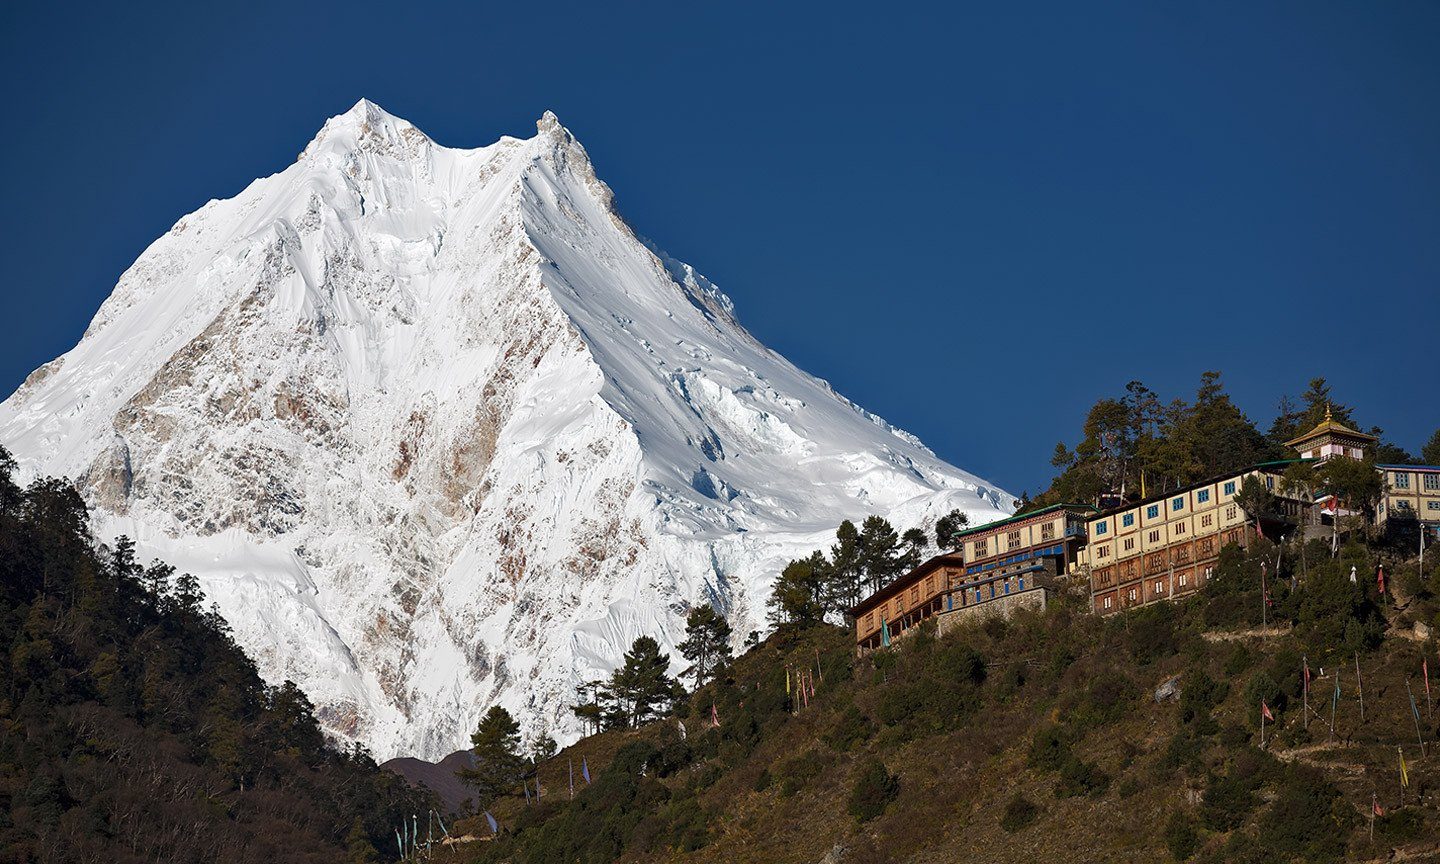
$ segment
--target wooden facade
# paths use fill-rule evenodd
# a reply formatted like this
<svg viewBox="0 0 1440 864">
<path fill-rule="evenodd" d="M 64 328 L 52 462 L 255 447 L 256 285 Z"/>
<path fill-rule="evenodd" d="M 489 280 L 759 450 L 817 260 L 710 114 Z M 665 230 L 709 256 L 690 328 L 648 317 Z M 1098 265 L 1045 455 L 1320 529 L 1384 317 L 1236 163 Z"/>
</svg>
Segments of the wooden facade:
<svg viewBox="0 0 1440 864">
<path fill-rule="evenodd" d="M 890 641 L 898 638 L 922 622 L 944 611 L 950 587 L 963 573 L 964 565 L 963 558 L 959 554 L 947 553 L 929 559 L 857 604 L 850 613 L 854 620 L 857 650 L 870 650 L 884 646 L 886 630 Z"/>
<path fill-rule="evenodd" d="M 1247 477 L 1258 477 L 1277 498 L 1283 520 L 1293 525 L 1303 520 L 1310 501 L 1282 494 L 1280 480 L 1285 463 L 1270 463 L 1217 477 L 1101 513 L 1091 518 L 1086 526 L 1091 540 L 1083 553 L 1089 569 L 1092 609 L 1102 615 L 1195 593 L 1210 579 L 1222 548 L 1230 543 L 1246 546 L 1255 536 L 1255 525 L 1234 500 Z"/>
</svg>

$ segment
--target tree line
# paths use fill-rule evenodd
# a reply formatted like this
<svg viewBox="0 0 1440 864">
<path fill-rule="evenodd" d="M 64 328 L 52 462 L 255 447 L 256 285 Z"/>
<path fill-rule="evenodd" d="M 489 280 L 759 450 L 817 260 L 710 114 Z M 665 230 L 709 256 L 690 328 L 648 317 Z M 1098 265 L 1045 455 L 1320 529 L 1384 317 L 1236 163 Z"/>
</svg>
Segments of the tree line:
<svg viewBox="0 0 1440 864">
<path fill-rule="evenodd" d="M 1284 443 L 1317 426 L 1326 416 L 1362 432 L 1352 407 L 1338 401 L 1324 377 L 1312 379 L 1298 399 L 1281 396 L 1273 423 L 1264 432 L 1231 401 L 1217 370 L 1203 373 L 1193 401 L 1177 399 L 1167 402 L 1140 381 L 1130 381 L 1123 396 L 1102 398 L 1089 409 L 1074 448 L 1062 441 L 1056 444 L 1050 464 L 1059 471 L 1048 488 L 1034 498 L 1021 495 L 1021 509 L 1066 502 L 1099 504 L 1108 499 L 1124 499 L 1167 491 L 1261 462 L 1294 458 L 1296 454 Z M 1379 439 L 1369 456 L 1375 464 L 1440 464 L 1440 429 L 1433 434 L 1418 458 L 1385 438 L 1383 429 L 1372 425 L 1367 431 Z"/>
<path fill-rule="evenodd" d="M 305 695 L 291 681 L 268 687 L 215 609 L 203 607 L 198 581 L 159 562 L 142 567 L 126 537 L 107 547 L 90 537 L 87 507 L 70 483 L 45 478 L 22 490 L 13 482 L 14 460 L 0 447 L 0 650 L 6 671 L 0 683 L 0 859 L 18 861 L 176 862 L 310 860 L 376 861 L 400 818 L 426 811 L 430 800 L 390 772 L 381 770 L 362 747 L 339 749 L 327 742 Z"/>
</svg>

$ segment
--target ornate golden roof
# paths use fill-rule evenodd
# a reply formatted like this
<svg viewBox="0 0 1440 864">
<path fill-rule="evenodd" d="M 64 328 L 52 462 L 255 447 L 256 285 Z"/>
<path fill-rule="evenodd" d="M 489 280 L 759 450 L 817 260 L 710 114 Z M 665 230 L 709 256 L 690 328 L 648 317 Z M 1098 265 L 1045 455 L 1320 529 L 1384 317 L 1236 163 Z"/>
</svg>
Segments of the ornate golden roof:
<svg viewBox="0 0 1440 864">
<path fill-rule="evenodd" d="M 1330 407 L 1327 403 L 1325 418 L 1312 430 L 1284 443 L 1288 447 L 1296 447 L 1302 443 L 1328 434 L 1338 437 L 1346 437 L 1365 442 L 1373 442 L 1378 440 L 1376 437 L 1350 428 L 1333 419 Z"/>
</svg>

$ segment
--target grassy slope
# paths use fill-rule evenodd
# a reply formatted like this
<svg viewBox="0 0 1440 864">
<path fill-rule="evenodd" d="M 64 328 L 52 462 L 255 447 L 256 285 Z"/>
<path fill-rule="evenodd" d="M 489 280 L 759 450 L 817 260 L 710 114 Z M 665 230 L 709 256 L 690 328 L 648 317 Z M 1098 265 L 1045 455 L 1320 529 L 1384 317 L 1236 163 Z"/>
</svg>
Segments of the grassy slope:
<svg viewBox="0 0 1440 864">
<path fill-rule="evenodd" d="M 1410 860 L 1436 860 L 1424 851 L 1440 848 L 1440 821 L 1433 815 L 1440 786 L 1440 754 L 1421 759 L 1404 684 L 1408 675 L 1425 714 L 1419 671 L 1421 652 L 1437 659 L 1436 645 L 1402 636 L 1394 626 L 1380 647 L 1362 656 L 1367 724 L 1361 726 L 1351 661 L 1343 667 L 1336 743 L 1328 744 L 1328 715 L 1302 728 L 1297 669 L 1285 673 L 1302 646 L 1294 633 L 1229 638 L 1202 624 L 1204 599 L 1103 622 L 1085 614 L 1079 598 L 1057 602 L 1046 613 L 935 638 L 909 639 L 894 650 L 856 661 L 846 632 L 830 628 L 777 634 L 736 661 L 729 679 L 696 693 L 687 719 L 694 762 L 659 781 L 678 799 L 690 788 L 707 819 L 707 845 L 689 852 L 665 829 L 676 808 L 636 804 L 642 825 L 626 834 L 622 861 L 818 862 L 837 844 L 847 847 L 843 862 L 1028 862 L 1040 855 L 1084 861 L 1170 861 L 1163 835 L 1173 812 L 1194 816 L 1200 835 L 1198 860 L 1246 860 L 1256 844 L 1237 843 L 1246 837 L 1274 844 L 1265 820 L 1283 820 L 1276 800 L 1287 787 L 1286 762 L 1317 766 L 1338 795 L 1299 817 L 1337 842 L 1313 860 L 1384 858 L 1394 848 Z M 585 739 L 541 767 L 544 784 L 554 798 L 543 814 L 512 798 L 491 808 L 512 834 L 504 843 L 475 842 L 441 860 L 533 861 L 536 816 L 563 813 L 566 760 L 586 758 L 596 774 L 626 743 L 640 739 L 662 747 L 679 739 L 673 719 L 633 732 L 611 732 Z M 1172 756 L 1172 743 L 1182 726 L 1177 702 L 1155 703 L 1153 688 L 1174 674 L 1189 682 L 1200 669 L 1229 686 L 1192 755 Z M 1028 756 L 1036 732 L 1051 726 L 1071 737 L 1073 754 L 1110 778 L 1092 793 L 1058 798 L 1059 772 L 1036 767 Z M 1256 794 L 1234 832 L 1204 829 L 1201 799 L 1211 776 L 1255 776 Z M 899 794 L 881 816 L 860 825 L 846 810 L 859 764 L 876 756 L 899 778 Z M 1272 728 L 1268 756 L 1257 751 L 1245 686 L 1264 671 L 1294 694 Z M 808 710 L 766 712 L 783 695 L 785 663 L 813 666 L 818 649 L 827 674 Z M 1366 816 L 1372 790 L 1389 811 L 1399 802 L 1396 744 L 1404 745 L 1411 768 L 1410 807 L 1381 821 L 1373 846 L 1366 838 Z M 824 740 L 850 705 L 880 722 L 874 734 L 848 748 Z M 1012 834 L 1000 828 L 1000 816 L 1017 793 L 1040 807 L 1036 820 Z M 722 739 L 726 723 L 740 724 L 754 716 L 759 724 L 759 743 L 752 748 Z M 972 649 L 984 659 L 984 682 L 973 686 L 964 680 L 965 658 Z M 1329 706 L 1333 669 L 1313 682 L 1312 703 Z M 702 735 L 711 702 L 719 706 L 723 729 Z M 1437 726 L 1426 718 L 1422 734 L 1433 742 Z M 1265 861 L 1290 860 L 1282 850 Z"/>
</svg>

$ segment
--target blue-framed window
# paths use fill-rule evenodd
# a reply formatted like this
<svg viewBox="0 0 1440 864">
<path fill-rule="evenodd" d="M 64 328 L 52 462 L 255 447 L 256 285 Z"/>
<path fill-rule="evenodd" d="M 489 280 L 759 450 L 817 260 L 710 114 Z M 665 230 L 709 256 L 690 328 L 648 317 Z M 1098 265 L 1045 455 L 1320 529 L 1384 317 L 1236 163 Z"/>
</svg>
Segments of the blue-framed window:
<svg viewBox="0 0 1440 864">
<path fill-rule="evenodd" d="M 1146 516 L 1148 518 L 1158 518 L 1159 512 L 1159 505 L 1151 505 L 1147 507 Z"/>
<path fill-rule="evenodd" d="M 1394 472 L 1393 475 L 1395 483 L 1394 484 L 1397 489 L 1408 489 L 1410 485 L 1409 480 L 1409 474 L 1404 472 Z"/>
<path fill-rule="evenodd" d="M 1020 591 L 1025 591 L 1024 577 L 1020 576 L 1018 579 L 1018 587 Z M 1438 502 L 1436 502 L 1429 502 L 1434 504 Z"/>
<path fill-rule="evenodd" d="M 1173 498 L 1171 502 L 1172 511 L 1178 511 L 1184 508 L 1184 496 Z"/>
<path fill-rule="evenodd" d="M 1201 489 L 1196 494 L 1197 502 L 1202 503 L 1207 503 L 1210 499 L 1210 491 L 1207 489 Z"/>
<path fill-rule="evenodd" d="M 1134 513 L 1127 513 L 1122 515 L 1122 527 L 1129 527 L 1134 525 Z"/>
<path fill-rule="evenodd" d="M 1236 481 L 1227 481 L 1224 485 L 1223 490 L 1225 495 L 1231 495 L 1235 494 L 1236 488 Z"/>
<path fill-rule="evenodd" d="M 1106 534 L 1108 529 L 1107 522 L 1103 521 L 1096 524 L 1096 534 L 1101 535 Z"/>
</svg>

